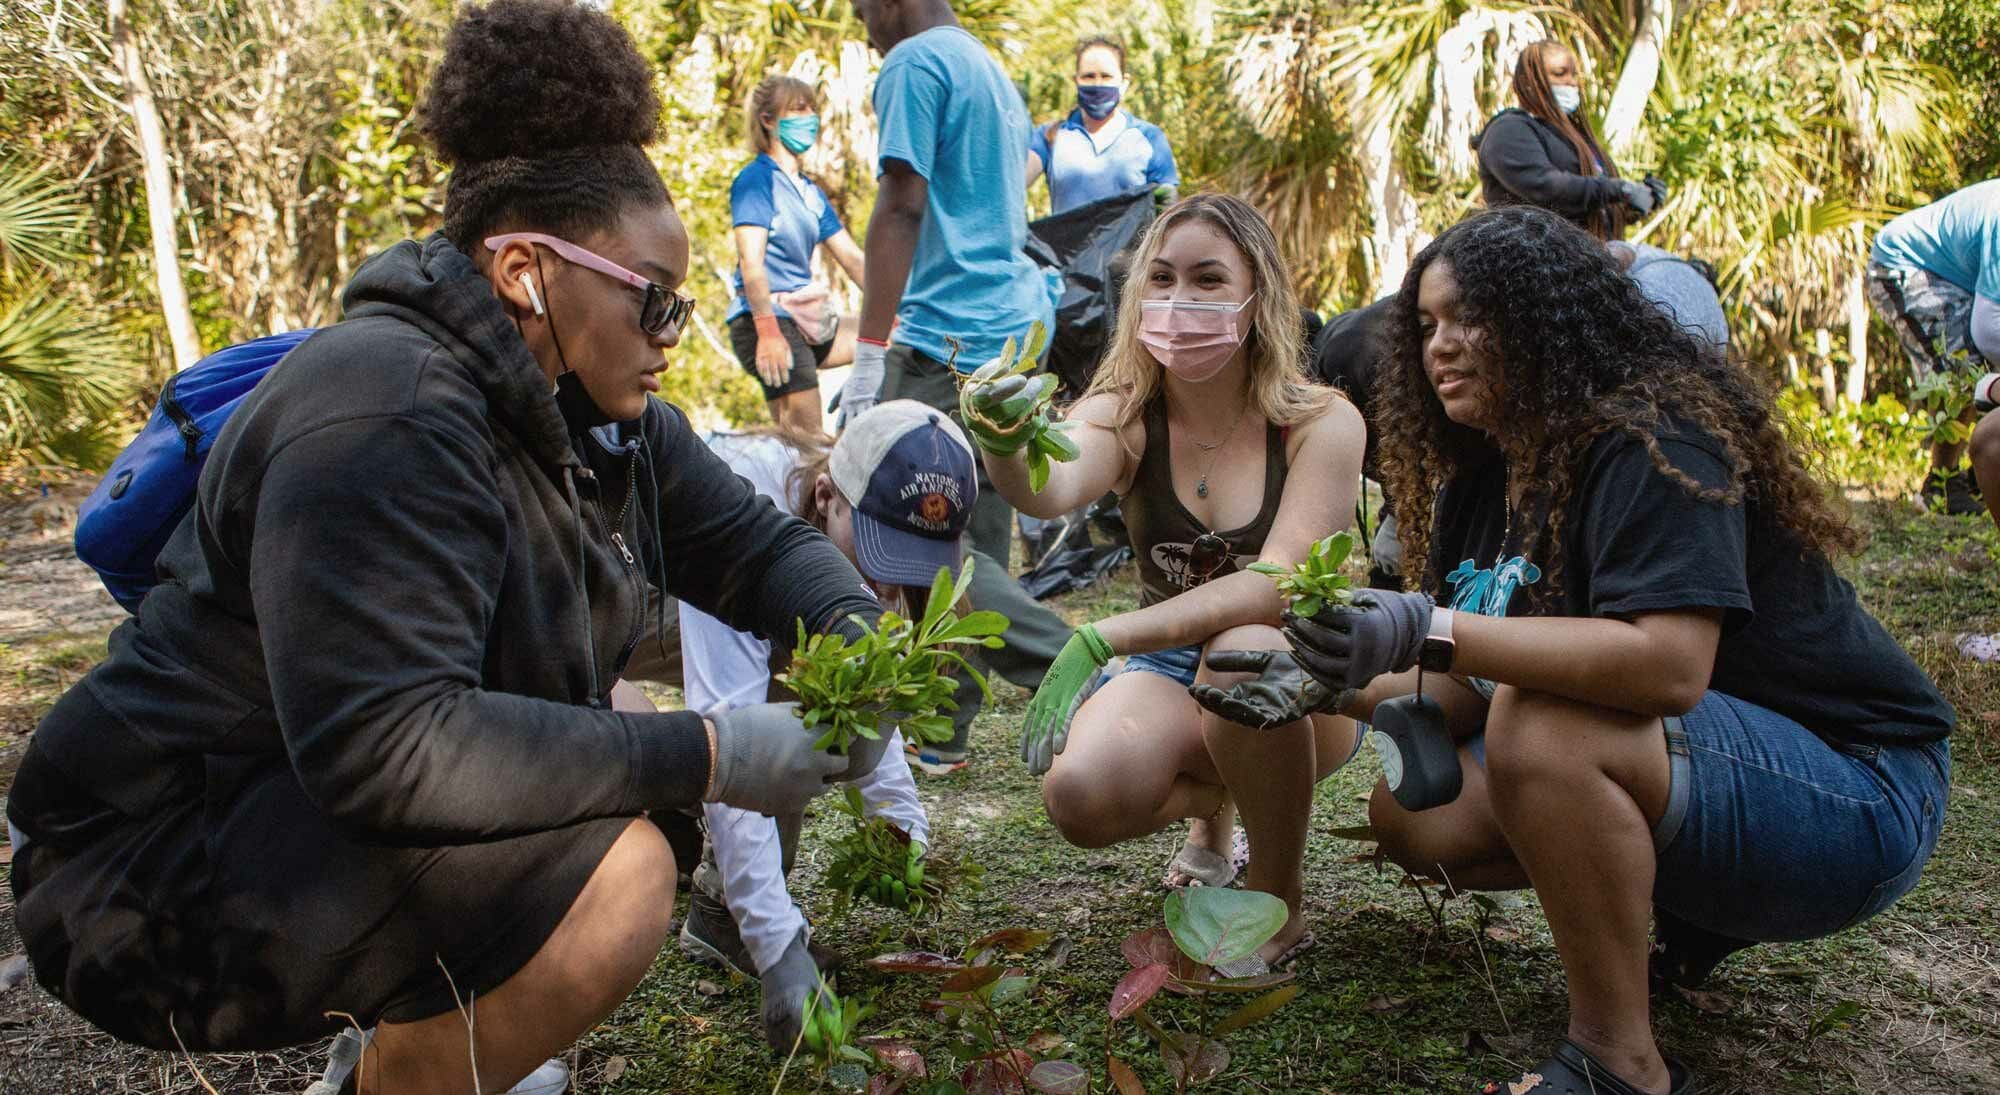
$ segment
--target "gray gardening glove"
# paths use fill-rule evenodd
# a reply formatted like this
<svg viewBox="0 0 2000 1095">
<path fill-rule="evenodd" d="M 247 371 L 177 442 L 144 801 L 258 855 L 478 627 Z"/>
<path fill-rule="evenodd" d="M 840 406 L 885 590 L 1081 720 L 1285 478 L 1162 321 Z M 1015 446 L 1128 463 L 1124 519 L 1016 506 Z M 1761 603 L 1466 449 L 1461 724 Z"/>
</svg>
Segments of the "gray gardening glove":
<svg viewBox="0 0 2000 1095">
<path fill-rule="evenodd" d="M 1416 665 L 1434 605 L 1430 597 L 1420 593 L 1403 593 L 1372 589 L 1357 592 L 1346 608 L 1323 612 L 1312 620 L 1285 613 L 1284 633 L 1300 666 L 1330 692 L 1362 688 L 1380 674 L 1404 671 Z"/>
<path fill-rule="evenodd" d="M 1356 690 L 1333 691 L 1305 672 L 1290 652 L 1273 650 L 1231 650 L 1214 652 L 1205 658 L 1205 663 L 1212 671 L 1254 673 L 1258 676 L 1223 689 L 1200 681 L 1190 686 L 1190 695 L 1205 709 L 1233 723 L 1260 730 L 1276 728 L 1318 713 L 1338 713 L 1357 696 Z"/>
<path fill-rule="evenodd" d="M 765 703 L 738 708 L 713 717 L 716 741 L 709 800 L 773 816 L 798 812 L 849 764 L 849 760 L 813 746 L 819 735 L 805 728 L 793 703 Z"/>
<path fill-rule="evenodd" d="M 1657 203 L 1654 191 L 1642 182 L 1620 179 L 1626 203 L 1630 206 L 1642 217 L 1650 213 Z"/>
<path fill-rule="evenodd" d="M 802 1028 L 804 1004 L 810 993 L 820 992 L 821 973 L 809 951 L 806 932 L 802 929 L 771 968 L 760 971 L 763 1027 L 767 1042 L 775 1053 L 788 1055 L 799 1042 Z"/>
</svg>

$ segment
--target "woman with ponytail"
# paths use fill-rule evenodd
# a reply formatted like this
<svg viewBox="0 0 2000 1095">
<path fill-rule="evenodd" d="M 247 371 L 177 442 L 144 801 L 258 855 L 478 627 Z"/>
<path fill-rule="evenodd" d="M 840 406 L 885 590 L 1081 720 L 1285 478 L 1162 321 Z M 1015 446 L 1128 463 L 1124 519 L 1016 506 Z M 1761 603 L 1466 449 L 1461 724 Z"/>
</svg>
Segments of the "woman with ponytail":
<svg viewBox="0 0 2000 1095">
<path fill-rule="evenodd" d="M 660 112 L 647 63 L 608 15 L 564 0 L 497 0 L 459 14 L 422 108 L 423 131 L 452 168 L 441 233 L 396 244 L 365 263 L 345 292 L 345 319 L 302 342 L 236 410 L 205 465 L 194 507 L 158 560 L 162 581 L 109 641 L 109 657 L 56 702 L 23 757 L 7 806 L 17 927 L 41 986 L 108 1033 L 160 1049 L 259 1051 L 342 1034 L 319 1092 L 551 1092 L 568 1086 L 556 1055 L 620 1004 L 654 961 L 672 921 L 677 866 L 659 826 L 709 800 L 770 814 L 796 813 L 846 761 L 815 749 L 790 704 L 752 704 L 712 716 L 625 710 L 610 698 L 658 594 L 677 596 L 736 627 L 781 636 L 879 613 L 851 564 L 822 534 L 763 500 L 698 441 L 681 412 L 651 396 L 687 318 L 688 237 L 645 150 Z"/>
</svg>

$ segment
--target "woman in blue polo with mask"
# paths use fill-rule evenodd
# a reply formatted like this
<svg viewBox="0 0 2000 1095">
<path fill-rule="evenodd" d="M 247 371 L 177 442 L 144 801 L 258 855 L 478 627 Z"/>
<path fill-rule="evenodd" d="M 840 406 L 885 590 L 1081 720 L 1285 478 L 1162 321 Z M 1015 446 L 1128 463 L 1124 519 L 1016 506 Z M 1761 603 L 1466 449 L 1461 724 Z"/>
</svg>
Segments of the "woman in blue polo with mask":
<svg viewBox="0 0 2000 1095">
<path fill-rule="evenodd" d="M 1030 132 L 1027 184 L 1044 174 L 1048 177 L 1052 213 L 1059 213 L 1142 186 L 1178 188 L 1179 178 L 1170 145 L 1161 129 L 1119 108 L 1128 84 L 1123 46 L 1109 38 L 1099 36 L 1082 39 L 1075 48 L 1077 107 L 1065 119 Z"/>
<path fill-rule="evenodd" d="M 823 242 L 856 285 L 862 284 L 863 254 L 819 188 L 801 173 L 800 157 L 816 143 L 820 126 L 813 87 L 790 75 L 766 78 L 751 94 L 747 126 L 757 157 L 736 176 L 731 188 L 731 214 L 739 261 L 728 320 L 733 350 L 743 368 L 760 382 L 776 425 L 811 434 L 823 428 L 817 369 L 852 361 L 855 322 L 837 317 L 827 285 L 813 279 L 813 252 Z"/>
</svg>

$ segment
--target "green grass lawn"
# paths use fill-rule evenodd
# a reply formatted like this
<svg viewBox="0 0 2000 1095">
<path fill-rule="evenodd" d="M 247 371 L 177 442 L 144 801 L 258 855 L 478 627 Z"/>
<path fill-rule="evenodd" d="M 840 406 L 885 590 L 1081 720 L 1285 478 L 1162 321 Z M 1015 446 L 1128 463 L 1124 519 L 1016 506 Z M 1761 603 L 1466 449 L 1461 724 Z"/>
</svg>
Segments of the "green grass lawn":
<svg viewBox="0 0 2000 1095">
<path fill-rule="evenodd" d="M 1861 928 L 1813 943 L 1755 948 L 1726 964 L 1705 991 L 1661 1005 L 1656 1020 L 1665 1045 L 1700 1070 L 1704 1092 L 1972 1091 L 2000 1089 L 2000 735 L 2000 668 L 1966 662 L 1951 646 L 1955 632 L 2000 627 L 2000 581 L 1993 528 L 1983 520 L 1942 518 L 1890 504 L 1867 507 L 1873 544 L 1851 569 L 1866 601 L 1944 687 L 1961 714 L 1945 835 L 1920 887 L 1892 910 Z M 1399 871 L 1373 865 L 1370 845 L 1331 834 L 1366 822 L 1365 798 L 1380 769 L 1368 751 L 1319 788 L 1307 866 L 1308 906 L 1320 943 L 1297 967 L 1302 993 L 1275 1017 L 1232 1036 L 1230 1067 L 1205 1087 L 1217 1091 L 1470 1092 L 1486 1079 L 1514 1079 L 1551 1049 L 1566 1021 L 1562 971 L 1534 897 L 1502 895 L 1496 912 L 1404 885 Z M 951 778 L 922 782 L 940 844 L 984 866 L 984 890 L 936 927 L 916 932 L 903 919 L 866 906 L 837 919 L 812 884 L 840 816 L 823 808 L 809 824 L 793 889 L 818 920 L 818 937 L 851 957 L 838 986 L 875 1006 L 864 1030 L 908 1040 L 940 1075 L 975 1053 L 963 1035 L 921 1011 L 929 979 L 878 974 L 858 962 L 874 952 L 920 948 L 954 952 L 985 931 L 1016 925 L 1054 932 L 1057 940 L 1021 962 L 1037 982 L 1032 993 L 1003 1011 L 1009 1038 L 1036 1043 L 1091 1069 L 1093 1090 L 1108 1090 L 1105 1041 L 1157 1094 L 1174 1087 L 1152 1043 L 1128 1021 L 1107 1033 L 1106 999 L 1127 968 L 1118 944 L 1132 932 L 1161 922 L 1160 870 L 1181 837 L 1178 831 L 1098 852 L 1069 847 L 1045 819 L 1036 782 L 1019 766 L 1013 737 L 1026 695 L 1000 685 L 1003 697 L 978 721 L 972 767 Z M 693 964 L 671 951 L 612 1020 L 586 1039 L 580 1063 L 588 1089 L 630 1093 L 772 1091 L 780 1071 L 757 1032 L 758 989 Z M 1130 579 L 1061 604 L 1071 619 L 1092 619 L 1131 605 Z M 783 1090 L 812 1090 L 824 1084 L 801 1060 L 792 1062 Z M 1187 1021 L 1195 1011 L 1179 998 L 1152 1010 Z"/>
</svg>

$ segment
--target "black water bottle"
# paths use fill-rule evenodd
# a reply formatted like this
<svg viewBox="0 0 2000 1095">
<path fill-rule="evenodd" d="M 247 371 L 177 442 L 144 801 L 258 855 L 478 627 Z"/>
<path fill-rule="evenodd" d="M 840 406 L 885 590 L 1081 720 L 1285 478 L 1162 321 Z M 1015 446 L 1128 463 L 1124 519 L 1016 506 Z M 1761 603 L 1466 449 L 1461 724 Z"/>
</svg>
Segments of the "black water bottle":
<svg viewBox="0 0 2000 1095">
<path fill-rule="evenodd" d="M 1448 804 L 1458 797 L 1462 788 L 1462 771 L 1441 705 L 1419 693 L 1383 701 L 1376 706 L 1371 723 L 1370 740 L 1380 756 L 1387 785 L 1399 805 L 1413 813 Z"/>
</svg>

